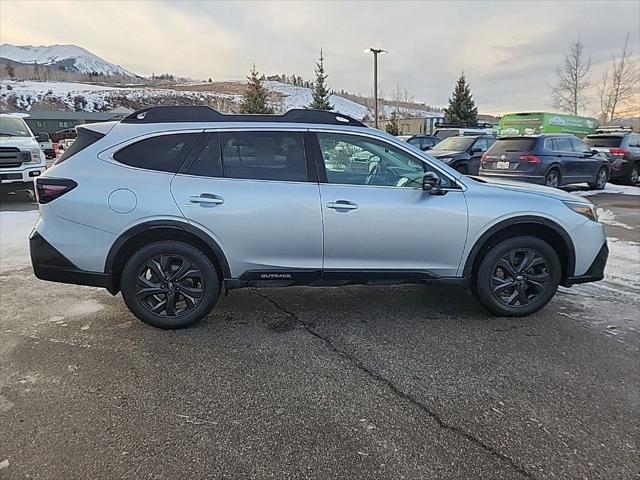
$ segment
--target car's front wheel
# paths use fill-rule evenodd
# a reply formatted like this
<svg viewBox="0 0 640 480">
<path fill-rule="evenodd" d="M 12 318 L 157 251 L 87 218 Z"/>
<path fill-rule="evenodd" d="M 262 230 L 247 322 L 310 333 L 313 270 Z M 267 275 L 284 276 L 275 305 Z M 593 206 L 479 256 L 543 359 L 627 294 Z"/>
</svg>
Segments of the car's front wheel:
<svg viewBox="0 0 640 480">
<path fill-rule="evenodd" d="M 538 238 L 526 236 L 518 236 L 504 240 L 490 248 L 480 264 L 475 277 L 473 286 L 478 299 L 491 312 L 497 315 L 517 317 L 529 315 L 539 310 L 547 304 L 555 294 L 561 278 L 561 265 L 557 254 L 548 243 Z"/>
<path fill-rule="evenodd" d="M 121 287 L 123 298 L 130 311 L 138 318 L 149 325 L 166 329 L 184 328 L 192 325 L 207 316 L 217 301 L 220 290 L 220 281 L 217 270 L 207 255 L 197 248 L 187 243 L 176 241 L 160 241 L 142 247 L 132 255 L 125 265 L 121 278 Z"/>
</svg>

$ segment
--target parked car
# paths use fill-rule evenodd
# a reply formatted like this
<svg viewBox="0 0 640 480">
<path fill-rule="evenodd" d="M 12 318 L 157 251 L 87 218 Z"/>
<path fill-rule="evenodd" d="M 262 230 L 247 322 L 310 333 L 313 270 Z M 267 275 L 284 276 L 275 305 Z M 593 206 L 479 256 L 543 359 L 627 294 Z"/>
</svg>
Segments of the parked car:
<svg viewBox="0 0 640 480">
<path fill-rule="evenodd" d="M 545 185 L 549 187 L 557 188 L 563 185 L 579 183 L 588 183 L 590 188 L 600 190 L 605 188 L 609 175 L 610 167 L 607 158 L 599 152 L 588 147 L 583 141 L 572 135 L 560 134 L 500 137 L 482 157 L 479 173 L 481 177 L 488 177 L 515 180 Z"/>
<path fill-rule="evenodd" d="M 46 170 L 45 161 L 45 156 L 39 146 L 38 139 L 36 139 L 21 115 L 11 114 L 0 114 L 0 190 L 33 189 L 33 178 L 39 176 Z"/>
<path fill-rule="evenodd" d="M 415 135 L 403 135 L 397 136 L 397 138 L 411 144 L 424 151 L 430 150 L 437 144 L 442 140 L 437 137 L 429 135 L 419 134 Z"/>
<path fill-rule="evenodd" d="M 429 153 L 456 170 L 466 175 L 477 175 L 479 171 L 481 157 L 495 141 L 495 137 L 488 135 L 481 135 L 477 136 L 462 136 L 448 137 L 434 147 Z"/>
<path fill-rule="evenodd" d="M 78 126 L 78 139 L 36 183 L 40 217 L 29 239 L 34 272 L 39 279 L 104 287 L 113 294 L 120 291 L 127 306 L 142 321 L 161 328 L 183 328 L 207 316 L 223 291 L 247 286 L 330 285 L 393 283 L 429 283 L 466 286 L 487 309 L 497 315 L 518 316 L 532 314 L 548 303 L 559 286 L 601 280 L 608 253 L 604 230 L 590 201 L 569 193 L 525 185 L 498 185 L 468 177 L 390 135 L 338 113 L 295 109 L 282 115 L 227 115 L 202 107 L 154 107 L 138 111 L 121 121 Z M 368 152 L 367 171 L 358 170 L 349 156 Z"/>
<path fill-rule="evenodd" d="M 609 160 L 611 168 L 610 173 L 611 181 L 615 183 L 622 183 L 630 185 L 634 185 L 638 183 L 639 179 L 640 165 L 640 133 L 635 133 L 628 129 L 609 129 L 605 131 L 598 130 L 596 134 L 587 135 L 584 139 L 585 143 L 591 148 L 600 152 Z"/>
<path fill-rule="evenodd" d="M 437 128 L 433 131 L 433 135 L 442 140 L 449 137 L 458 136 L 475 136 L 487 134 L 492 134 L 481 128 L 452 127 L 445 128 Z"/>
</svg>

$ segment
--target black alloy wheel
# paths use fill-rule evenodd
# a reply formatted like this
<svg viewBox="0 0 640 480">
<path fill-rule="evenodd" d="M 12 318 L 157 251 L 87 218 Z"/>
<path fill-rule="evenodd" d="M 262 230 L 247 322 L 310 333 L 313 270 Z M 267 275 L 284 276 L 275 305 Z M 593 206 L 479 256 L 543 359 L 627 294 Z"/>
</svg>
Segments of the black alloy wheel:
<svg viewBox="0 0 640 480">
<path fill-rule="evenodd" d="M 536 250 L 520 248 L 511 250 L 495 262 L 491 284 L 492 292 L 497 301 L 506 306 L 526 306 L 537 300 L 545 291 L 549 283 L 550 278 L 547 268 L 547 262 Z"/>
<path fill-rule="evenodd" d="M 195 309 L 203 297 L 205 285 L 202 272 L 193 262 L 179 255 L 157 255 L 142 265 L 138 273 L 136 285 L 136 295 L 139 301 L 151 312 L 157 315 L 167 317 L 174 317 L 187 314 Z"/>
</svg>

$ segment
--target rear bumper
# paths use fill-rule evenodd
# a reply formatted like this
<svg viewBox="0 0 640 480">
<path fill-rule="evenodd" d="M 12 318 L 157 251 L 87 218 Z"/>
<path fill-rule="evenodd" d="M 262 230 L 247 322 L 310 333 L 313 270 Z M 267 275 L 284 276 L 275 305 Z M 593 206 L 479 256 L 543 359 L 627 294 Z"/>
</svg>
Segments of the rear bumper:
<svg viewBox="0 0 640 480">
<path fill-rule="evenodd" d="M 577 284 L 599 281 L 604 278 L 604 272 L 609 253 L 608 244 L 605 242 L 590 267 L 583 275 L 571 277 L 567 278 L 566 286 L 570 286 Z"/>
<path fill-rule="evenodd" d="M 30 235 L 29 240 L 31 261 L 35 276 L 42 280 L 64 283 L 99 287 L 103 287 L 113 293 L 110 275 L 98 272 L 91 272 L 79 269 L 50 244 L 34 229 Z"/>
<path fill-rule="evenodd" d="M 505 180 L 519 181 L 524 182 L 537 184 L 544 185 L 545 181 L 545 177 L 542 175 L 530 175 L 518 173 L 500 173 L 492 171 L 484 171 L 480 169 L 478 174 L 480 177 L 495 178 Z"/>
</svg>

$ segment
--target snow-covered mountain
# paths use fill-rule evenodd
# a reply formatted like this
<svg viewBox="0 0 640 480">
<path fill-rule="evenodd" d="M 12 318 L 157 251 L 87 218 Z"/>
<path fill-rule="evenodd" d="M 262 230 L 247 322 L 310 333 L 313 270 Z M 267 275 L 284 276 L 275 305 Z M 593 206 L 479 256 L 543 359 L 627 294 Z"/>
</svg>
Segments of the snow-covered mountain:
<svg viewBox="0 0 640 480">
<path fill-rule="evenodd" d="M 62 66 L 67 72 L 88 74 L 93 72 L 104 75 L 115 75 L 129 77 L 136 77 L 135 74 L 119 66 L 106 61 L 85 49 L 74 45 L 53 45 L 47 46 L 13 45 L 5 43 L 0 46 L 0 57 L 26 64 L 36 64 L 58 67 Z"/>
</svg>

